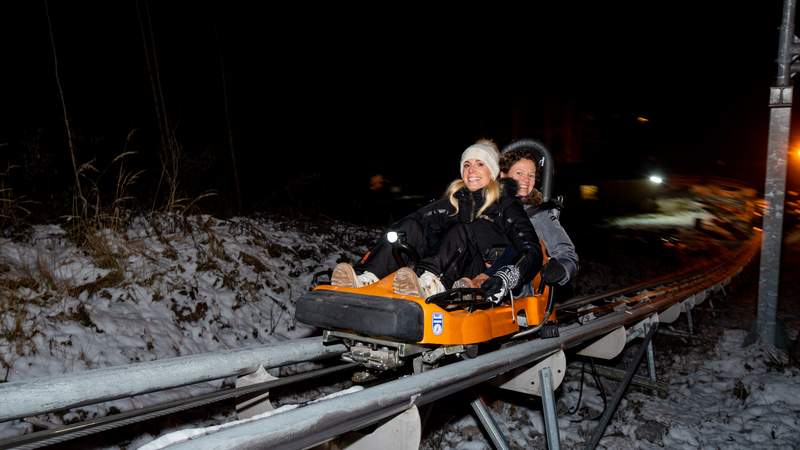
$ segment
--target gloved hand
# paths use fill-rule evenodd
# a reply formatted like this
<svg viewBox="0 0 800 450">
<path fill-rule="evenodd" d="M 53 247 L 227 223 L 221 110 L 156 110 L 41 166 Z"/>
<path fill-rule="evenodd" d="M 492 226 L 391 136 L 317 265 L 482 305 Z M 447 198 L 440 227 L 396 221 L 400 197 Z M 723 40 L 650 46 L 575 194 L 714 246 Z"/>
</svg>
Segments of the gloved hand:
<svg viewBox="0 0 800 450">
<path fill-rule="evenodd" d="M 505 266 L 500 269 L 492 276 L 481 285 L 489 300 L 496 304 L 500 303 L 509 291 L 515 288 L 519 282 L 520 276 L 519 269 L 515 266 Z"/>
<path fill-rule="evenodd" d="M 546 284 L 550 285 L 554 285 L 558 284 L 562 280 L 563 280 L 567 273 L 565 267 L 558 260 L 551 258 L 547 264 L 543 268 L 541 273 L 542 279 Z"/>
<path fill-rule="evenodd" d="M 498 304 L 506 294 L 508 290 L 503 279 L 495 275 L 488 278 L 481 286 L 486 294 L 488 300 L 496 304 Z"/>
</svg>

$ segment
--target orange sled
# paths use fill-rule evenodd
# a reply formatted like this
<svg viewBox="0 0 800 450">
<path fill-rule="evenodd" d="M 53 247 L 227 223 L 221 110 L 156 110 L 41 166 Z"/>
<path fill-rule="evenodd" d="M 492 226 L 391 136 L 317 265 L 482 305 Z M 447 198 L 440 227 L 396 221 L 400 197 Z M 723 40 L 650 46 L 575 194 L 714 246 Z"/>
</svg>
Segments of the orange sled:
<svg viewBox="0 0 800 450">
<path fill-rule="evenodd" d="M 394 272 L 374 284 L 359 288 L 347 288 L 328 285 L 317 286 L 314 290 L 302 296 L 296 303 L 296 319 L 300 322 L 329 330 L 335 330 L 354 335 L 399 343 L 448 346 L 478 344 L 523 331 L 528 326 L 537 326 L 544 318 L 550 288 L 546 286 L 542 292 L 531 296 L 521 297 L 497 306 L 481 299 L 476 290 L 465 289 L 448 291 L 427 300 L 420 297 L 395 294 L 392 289 Z M 540 282 L 538 274 L 531 285 L 538 286 Z M 548 319 L 555 320 L 555 313 Z"/>
</svg>

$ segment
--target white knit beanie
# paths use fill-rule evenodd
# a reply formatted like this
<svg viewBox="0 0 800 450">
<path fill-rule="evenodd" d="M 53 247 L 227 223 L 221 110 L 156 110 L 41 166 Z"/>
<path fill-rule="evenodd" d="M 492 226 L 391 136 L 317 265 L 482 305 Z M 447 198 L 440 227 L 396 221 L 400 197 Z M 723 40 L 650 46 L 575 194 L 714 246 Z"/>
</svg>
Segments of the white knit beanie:
<svg viewBox="0 0 800 450">
<path fill-rule="evenodd" d="M 499 173 L 499 155 L 496 149 L 489 145 L 485 144 L 473 144 L 462 153 L 459 169 L 459 174 L 461 174 L 463 170 L 464 162 L 470 159 L 478 159 L 484 162 L 489 168 L 492 178 L 496 179 Z"/>
</svg>

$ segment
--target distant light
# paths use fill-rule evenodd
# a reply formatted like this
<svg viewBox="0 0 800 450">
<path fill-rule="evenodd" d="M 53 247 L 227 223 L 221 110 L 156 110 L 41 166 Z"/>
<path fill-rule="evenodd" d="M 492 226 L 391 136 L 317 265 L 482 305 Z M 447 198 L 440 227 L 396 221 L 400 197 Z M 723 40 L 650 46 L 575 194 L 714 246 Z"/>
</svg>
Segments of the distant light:
<svg viewBox="0 0 800 450">
<path fill-rule="evenodd" d="M 387 240 L 389 243 L 393 243 L 397 242 L 398 238 L 398 233 L 394 231 L 389 231 L 386 236 Z"/>
<path fill-rule="evenodd" d="M 643 116 L 637 116 L 636 119 L 637 122 L 642 123 L 648 123 L 649 121 L 649 119 Z"/>
<path fill-rule="evenodd" d="M 580 185 L 579 190 L 580 188 L 580 195 L 582 200 L 598 200 L 598 194 L 599 190 L 597 185 Z"/>
<path fill-rule="evenodd" d="M 379 191 L 385 187 L 387 181 L 385 177 L 381 174 L 377 174 L 370 177 L 370 190 L 375 191 Z"/>
<path fill-rule="evenodd" d="M 655 184 L 660 184 L 663 182 L 663 178 L 660 176 L 656 175 L 652 175 L 649 177 L 649 181 Z"/>
</svg>

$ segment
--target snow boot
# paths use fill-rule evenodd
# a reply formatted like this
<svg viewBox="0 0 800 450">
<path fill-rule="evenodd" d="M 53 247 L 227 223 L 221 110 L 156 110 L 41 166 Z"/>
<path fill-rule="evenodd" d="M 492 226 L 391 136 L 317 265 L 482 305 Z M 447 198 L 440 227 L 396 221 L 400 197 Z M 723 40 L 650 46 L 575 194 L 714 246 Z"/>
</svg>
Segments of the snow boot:
<svg viewBox="0 0 800 450">
<path fill-rule="evenodd" d="M 357 288 L 372 284 L 378 281 L 378 278 L 373 273 L 366 271 L 360 275 L 356 275 L 355 271 L 351 264 L 347 263 L 340 263 L 335 266 L 331 276 L 331 283 L 333 286 Z"/>
</svg>

